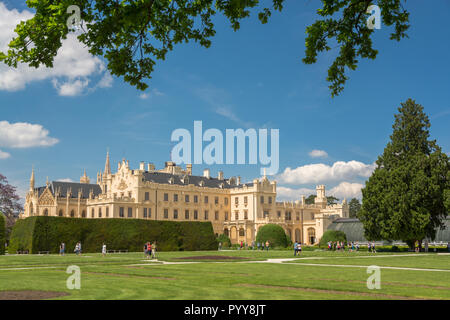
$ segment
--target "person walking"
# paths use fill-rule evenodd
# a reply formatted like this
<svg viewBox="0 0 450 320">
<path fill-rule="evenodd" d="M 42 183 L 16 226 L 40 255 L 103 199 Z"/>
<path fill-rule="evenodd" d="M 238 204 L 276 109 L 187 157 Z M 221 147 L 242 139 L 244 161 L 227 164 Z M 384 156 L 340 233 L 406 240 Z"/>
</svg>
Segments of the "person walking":
<svg viewBox="0 0 450 320">
<path fill-rule="evenodd" d="M 260 242 L 257 242 L 257 250 L 261 249 L 260 248 Z"/>
<path fill-rule="evenodd" d="M 367 245 L 368 247 L 368 252 L 371 252 L 371 244 L 369 241 Z"/>
<path fill-rule="evenodd" d="M 107 254 L 106 249 L 106 245 L 107 244 L 103 243 L 102 248 L 102 256 L 106 256 L 106 252 Z"/>
<path fill-rule="evenodd" d="M 298 245 L 297 241 L 295 241 L 294 246 L 294 256 L 297 256 L 297 245 Z"/>
<path fill-rule="evenodd" d="M 220 252 L 222 247 L 222 242 L 219 242 L 218 249 Z"/>
<path fill-rule="evenodd" d="M 302 249 L 301 242 L 299 242 L 297 247 L 298 249 L 297 248 L 298 254 L 299 255 L 300 255 L 302 251 Z"/>
<path fill-rule="evenodd" d="M 63 241 L 60 246 L 60 255 L 63 256 L 65 255 L 65 244 Z"/>
<path fill-rule="evenodd" d="M 376 253 L 375 242 L 372 242 L 372 252 L 375 253 Z"/>
<path fill-rule="evenodd" d="M 152 250 L 151 252 L 152 256 L 152 260 L 153 258 L 156 259 L 156 241 L 154 241 L 152 245 Z"/>
<path fill-rule="evenodd" d="M 79 249 L 78 247 L 79 251 L 80 256 L 82 253 L 82 248 L 81 241 L 79 241 Z"/>
<path fill-rule="evenodd" d="M 269 248 L 270 244 L 268 240 L 266 242 L 266 250 L 269 251 Z"/>
<path fill-rule="evenodd" d="M 74 251 L 76 254 L 77 256 L 79 253 L 79 244 L 77 241 Z"/>
</svg>

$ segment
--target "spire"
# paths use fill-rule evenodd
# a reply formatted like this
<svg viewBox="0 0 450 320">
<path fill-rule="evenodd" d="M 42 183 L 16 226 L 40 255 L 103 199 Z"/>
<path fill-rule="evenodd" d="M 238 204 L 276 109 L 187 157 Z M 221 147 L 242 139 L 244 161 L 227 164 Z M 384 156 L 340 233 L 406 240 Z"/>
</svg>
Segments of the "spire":
<svg viewBox="0 0 450 320">
<path fill-rule="evenodd" d="M 30 190 L 32 193 L 33 189 L 34 191 L 35 181 L 34 166 L 33 165 L 32 172 L 30 179 Z"/>
<path fill-rule="evenodd" d="M 90 182 L 89 176 L 88 178 L 87 176 L 85 168 L 84 170 L 84 174 L 80 179 L 80 183 L 89 184 Z"/>
<path fill-rule="evenodd" d="M 107 153 L 105 165 L 104 175 L 107 176 L 105 175 L 111 174 L 110 162 L 109 155 L 109 151 L 108 149 Z"/>
<path fill-rule="evenodd" d="M 48 175 L 46 178 L 46 185 L 48 188 L 49 184 Z"/>
</svg>

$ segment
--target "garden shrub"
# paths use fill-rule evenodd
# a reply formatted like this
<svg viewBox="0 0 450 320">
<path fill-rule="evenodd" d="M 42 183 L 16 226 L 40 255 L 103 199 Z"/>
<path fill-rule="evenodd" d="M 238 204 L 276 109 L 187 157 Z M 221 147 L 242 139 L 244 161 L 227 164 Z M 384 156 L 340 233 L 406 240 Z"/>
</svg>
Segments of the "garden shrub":
<svg viewBox="0 0 450 320">
<path fill-rule="evenodd" d="M 269 241 L 271 247 L 286 247 L 289 245 L 288 238 L 284 230 L 281 226 L 274 224 L 266 224 L 260 228 L 258 232 L 256 237 L 256 241 L 261 243 Z"/>
<path fill-rule="evenodd" d="M 327 243 L 331 241 L 331 242 L 340 241 L 344 242 L 347 246 L 346 234 L 342 231 L 332 230 L 327 230 L 323 235 L 319 243 L 319 247 L 327 247 Z"/>
</svg>

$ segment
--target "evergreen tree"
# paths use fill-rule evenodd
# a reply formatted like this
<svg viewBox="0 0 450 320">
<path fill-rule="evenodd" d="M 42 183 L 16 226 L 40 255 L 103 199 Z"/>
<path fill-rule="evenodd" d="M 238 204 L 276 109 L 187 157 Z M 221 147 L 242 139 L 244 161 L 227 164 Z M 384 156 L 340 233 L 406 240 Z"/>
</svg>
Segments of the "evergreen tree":
<svg viewBox="0 0 450 320">
<path fill-rule="evenodd" d="M 357 218 L 357 216 L 361 208 L 361 204 L 359 200 L 356 198 L 352 198 L 349 203 L 349 217 L 352 218 Z"/>
<path fill-rule="evenodd" d="M 413 246 L 415 241 L 424 239 L 426 237 L 434 239 L 438 227 L 443 227 L 443 220 L 447 214 L 445 200 L 450 188 L 449 177 L 450 164 L 448 156 L 442 152 L 436 141 L 429 139 L 430 122 L 421 105 L 417 104 L 413 100 L 409 99 L 398 108 L 399 113 L 395 115 L 395 121 L 390 141 L 376 163 L 378 165 L 362 190 L 363 197 L 361 210 L 358 216 L 364 226 L 366 238 L 370 240 L 402 240 Z"/>
</svg>

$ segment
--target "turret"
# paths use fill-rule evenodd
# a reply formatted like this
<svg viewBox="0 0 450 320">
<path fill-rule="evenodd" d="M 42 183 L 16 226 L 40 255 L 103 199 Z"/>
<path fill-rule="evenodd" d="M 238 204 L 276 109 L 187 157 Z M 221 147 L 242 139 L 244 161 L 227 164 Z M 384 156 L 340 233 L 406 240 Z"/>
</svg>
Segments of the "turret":
<svg viewBox="0 0 450 320">
<path fill-rule="evenodd" d="M 33 192 L 34 191 L 35 183 L 35 179 L 34 168 L 32 168 L 32 173 L 30 179 L 30 192 Z"/>
</svg>

